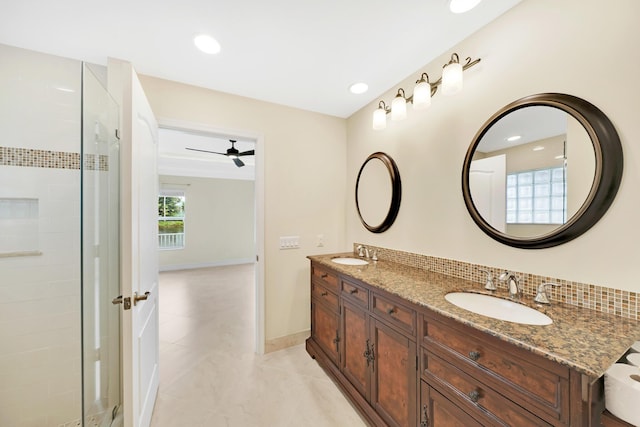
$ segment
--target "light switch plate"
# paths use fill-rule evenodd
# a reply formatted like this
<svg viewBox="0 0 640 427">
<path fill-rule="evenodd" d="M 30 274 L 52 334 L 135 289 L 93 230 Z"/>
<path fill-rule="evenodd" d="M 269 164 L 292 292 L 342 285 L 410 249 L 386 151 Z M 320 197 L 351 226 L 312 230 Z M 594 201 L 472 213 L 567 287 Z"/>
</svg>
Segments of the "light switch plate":
<svg viewBox="0 0 640 427">
<path fill-rule="evenodd" d="M 285 237 L 280 237 L 280 244 L 279 249 L 283 250 L 286 249 L 296 249 L 300 248 L 300 240 L 299 236 L 283 236 Z"/>
</svg>

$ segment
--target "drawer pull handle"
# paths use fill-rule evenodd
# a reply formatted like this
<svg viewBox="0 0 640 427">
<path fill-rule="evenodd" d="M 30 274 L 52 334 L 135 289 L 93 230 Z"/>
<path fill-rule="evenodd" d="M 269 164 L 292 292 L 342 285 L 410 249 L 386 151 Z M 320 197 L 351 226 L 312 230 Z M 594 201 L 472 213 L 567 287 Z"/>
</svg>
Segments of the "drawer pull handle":
<svg viewBox="0 0 640 427">
<path fill-rule="evenodd" d="M 480 357 L 481 356 L 479 352 L 475 351 L 471 351 L 470 353 L 469 351 L 469 358 L 474 361 L 477 361 Z"/>
<path fill-rule="evenodd" d="M 469 399 L 474 403 L 477 403 L 480 397 L 480 393 L 476 390 L 472 390 L 474 391 L 469 392 L 468 397 L 469 395 Z"/>
<path fill-rule="evenodd" d="M 321 278 L 324 279 L 328 277 L 328 275 L 329 274 L 325 273 L 321 275 Z"/>
<path fill-rule="evenodd" d="M 397 311 L 395 307 L 394 307 L 387 309 L 387 314 L 390 315 L 392 315 Z"/>
<path fill-rule="evenodd" d="M 321 294 L 322 297 L 324 297 L 328 295 L 328 292 L 327 291 L 323 291 Z"/>
<path fill-rule="evenodd" d="M 350 290 L 350 294 L 356 294 L 358 291 L 359 290 L 355 288 Z"/>
</svg>

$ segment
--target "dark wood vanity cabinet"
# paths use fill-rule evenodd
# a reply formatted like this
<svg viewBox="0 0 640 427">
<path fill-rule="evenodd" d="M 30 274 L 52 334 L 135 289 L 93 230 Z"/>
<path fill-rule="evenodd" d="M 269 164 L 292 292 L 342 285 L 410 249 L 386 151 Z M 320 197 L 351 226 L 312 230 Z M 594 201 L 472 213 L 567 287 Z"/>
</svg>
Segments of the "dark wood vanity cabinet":
<svg viewBox="0 0 640 427">
<path fill-rule="evenodd" d="M 334 379 L 370 424 L 375 426 L 422 427 L 462 426 L 599 426 L 598 403 L 590 404 L 599 386 L 571 369 L 425 308 L 414 305 L 399 297 L 312 263 L 312 335 L 307 341 L 307 350 Z"/>
</svg>

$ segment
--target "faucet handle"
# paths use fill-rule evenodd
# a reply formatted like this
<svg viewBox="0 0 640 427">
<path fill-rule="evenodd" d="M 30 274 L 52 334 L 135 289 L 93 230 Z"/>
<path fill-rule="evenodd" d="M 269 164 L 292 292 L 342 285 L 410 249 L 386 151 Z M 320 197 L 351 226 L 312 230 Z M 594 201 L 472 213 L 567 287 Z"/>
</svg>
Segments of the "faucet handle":
<svg viewBox="0 0 640 427">
<path fill-rule="evenodd" d="M 483 287 L 487 290 L 489 290 L 493 291 L 497 289 L 497 286 L 495 285 L 493 275 L 491 271 L 481 269 L 481 270 L 478 271 L 485 273 L 487 275 L 485 287 Z"/>
<path fill-rule="evenodd" d="M 358 245 L 356 249 L 358 252 L 358 256 L 363 257 L 364 257 L 364 246 L 362 245 Z"/>
<path fill-rule="evenodd" d="M 549 282 L 545 282 L 545 283 L 540 284 L 538 288 L 536 297 L 534 299 L 535 302 L 542 304 L 550 304 L 550 301 L 548 297 L 547 291 L 547 287 L 549 286 L 560 287 L 561 285 L 554 283 Z"/>
<path fill-rule="evenodd" d="M 372 261 L 378 261 L 377 252 L 378 251 L 374 249 L 371 258 Z"/>
</svg>

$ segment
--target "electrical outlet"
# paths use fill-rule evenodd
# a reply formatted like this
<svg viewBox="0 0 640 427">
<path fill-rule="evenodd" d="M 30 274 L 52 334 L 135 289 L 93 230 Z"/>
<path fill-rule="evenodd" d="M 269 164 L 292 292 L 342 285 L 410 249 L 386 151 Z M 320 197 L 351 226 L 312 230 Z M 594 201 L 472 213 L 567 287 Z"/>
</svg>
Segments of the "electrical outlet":
<svg viewBox="0 0 640 427">
<path fill-rule="evenodd" d="M 300 240 L 299 236 L 283 236 L 285 237 L 280 237 L 280 244 L 279 249 L 283 250 L 286 249 L 296 249 L 300 248 Z"/>
<path fill-rule="evenodd" d="M 322 234 L 318 234 L 317 237 L 317 247 L 324 247 L 324 235 Z"/>
</svg>

